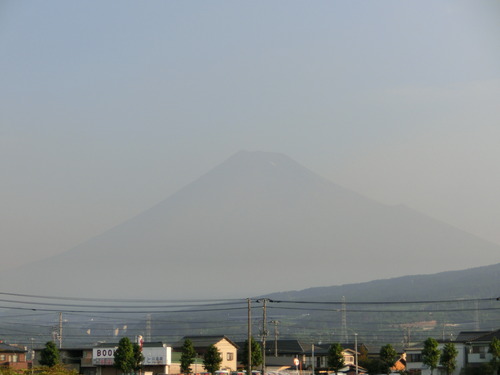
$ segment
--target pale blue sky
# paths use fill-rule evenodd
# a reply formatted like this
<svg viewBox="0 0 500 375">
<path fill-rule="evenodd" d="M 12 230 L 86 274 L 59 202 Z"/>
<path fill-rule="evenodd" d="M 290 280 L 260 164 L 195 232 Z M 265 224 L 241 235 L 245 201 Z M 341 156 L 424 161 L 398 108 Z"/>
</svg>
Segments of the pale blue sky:
<svg viewBox="0 0 500 375">
<path fill-rule="evenodd" d="M 500 33 L 500 3 L 496 1 L 425 0 L 411 1 L 145 1 L 30 1 L 4 0 L 0 5 L 0 174 L 0 245 L 5 256 L 0 269 L 61 252 L 147 209 L 241 149 L 282 152 L 328 179 L 388 204 L 405 204 L 500 244 Z"/>
</svg>

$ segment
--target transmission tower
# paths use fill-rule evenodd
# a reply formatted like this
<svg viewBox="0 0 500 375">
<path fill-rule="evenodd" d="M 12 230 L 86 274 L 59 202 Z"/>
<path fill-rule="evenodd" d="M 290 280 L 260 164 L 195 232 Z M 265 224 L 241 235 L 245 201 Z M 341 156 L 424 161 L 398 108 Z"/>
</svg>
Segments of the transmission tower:
<svg viewBox="0 0 500 375">
<path fill-rule="evenodd" d="M 147 342 L 151 342 L 151 314 L 147 314 L 146 327 L 146 336 L 145 341 Z"/>
<path fill-rule="evenodd" d="M 342 297 L 341 317 L 342 320 L 341 325 L 341 339 L 344 343 L 348 343 L 347 323 L 346 303 L 345 296 Z"/>
</svg>

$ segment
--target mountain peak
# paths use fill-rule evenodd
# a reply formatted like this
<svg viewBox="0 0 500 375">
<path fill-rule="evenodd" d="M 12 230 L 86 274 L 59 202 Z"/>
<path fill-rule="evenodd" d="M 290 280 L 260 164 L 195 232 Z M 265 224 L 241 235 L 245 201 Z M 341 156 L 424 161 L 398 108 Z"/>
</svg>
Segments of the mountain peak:
<svg viewBox="0 0 500 375">
<path fill-rule="evenodd" d="M 277 153 L 240 151 L 210 171 L 154 207 L 105 233 L 63 254 L 19 269 L 14 274 L 2 273 L 0 281 L 5 288 L 19 292 L 44 294 L 48 289 L 59 295 L 74 295 L 75 289 L 88 296 L 138 296 L 180 298 L 248 297 L 273 292 L 366 281 L 410 274 L 433 273 L 499 263 L 499 247 L 415 212 L 385 206 L 339 186 L 315 174 L 288 157 Z M 58 274 L 58 279 L 47 278 L 52 274 Z"/>
</svg>

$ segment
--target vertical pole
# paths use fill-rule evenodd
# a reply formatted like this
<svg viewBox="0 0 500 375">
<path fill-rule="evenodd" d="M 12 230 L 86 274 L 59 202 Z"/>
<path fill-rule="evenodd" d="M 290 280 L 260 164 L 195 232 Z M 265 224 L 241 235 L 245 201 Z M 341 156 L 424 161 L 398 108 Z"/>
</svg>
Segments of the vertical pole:
<svg viewBox="0 0 500 375">
<path fill-rule="evenodd" d="M 278 357 L 278 336 L 279 332 L 278 331 L 278 327 L 279 321 L 277 320 L 273 320 L 271 321 L 274 325 L 274 356 L 277 357 Z"/>
<path fill-rule="evenodd" d="M 249 298 L 247 299 L 248 303 L 248 356 L 247 361 L 248 359 L 247 371 L 247 375 L 251 375 L 252 373 L 252 343 L 251 322 L 251 299 Z"/>
<path fill-rule="evenodd" d="M 62 312 L 60 312 L 59 315 L 59 348 L 62 348 L 62 341 L 63 327 L 63 323 Z"/>
<path fill-rule="evenodd" d="M 358 375 L 358 352 L 357 337 L 357 333 L 354 333 L 355 337 L 355 361 L 356 371 L 356 375 Z"/>
<path fill-rule="evenodd" d="M 33 342 L 34 342 L 34 338 L 31 338 L 31 353 L 30 357 L 31 361 L 31 374 L 33 374 L 33 371 L 35 359 L 34 345 Z"/>
<path fill-rule="evenodd" d="M 267 310 L 266 302 L 267 304 L 267 299 L 263 299 L 263 325 L 262 346 L 262 375 L 265 375 L 266 357 L 266 350 L 267 330 L 267 313 L 266 308 Z"/>
<path fill-rule="evenodd" d="M 312 367 L 311 365 L 312 369 L 312 375 L 316 374 L 315 373 L 315 359 L 314 348 L 314 344 L 312 344 L 311 359 Z"/>
</svg>

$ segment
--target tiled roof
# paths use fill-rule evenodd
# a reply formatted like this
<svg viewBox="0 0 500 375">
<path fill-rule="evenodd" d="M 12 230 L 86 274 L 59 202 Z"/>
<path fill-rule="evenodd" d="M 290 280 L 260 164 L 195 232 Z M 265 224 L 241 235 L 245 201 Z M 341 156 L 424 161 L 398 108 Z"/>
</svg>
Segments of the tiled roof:
<svg viewBox="0 0 500 375">
<path fill-rule="evenodd" d="M 464 331 L 459 333 L 455 341 L 460 342 L 467 342 L 474 341 L 479 338 L 486 335 L 491 333 L 491 331 Z"/>
<path fill-rule="evenodd" d="M 211 336 L 205 335 L 203 336 L 187 336 L 183 337 L 180 341 L 173 345 L 173 348 L 176 350 L 181 349 L 183 345 L 185 340 L 188 339 L 192 342 L 193 346 L 197 351 L 201 349 L 207 348 L 211 345 L 213 345 L 224 339 L 236 347 L 239 346 L 236 344 L 227 337 L 223 335 L 217 335 Z"/>
<path fill-rule="evenodd" d="M 493 338 L 495 338 L 500 339 L 500 329 L 499 329 L 495 331 L 491 331 L 487 333 L 475 338 L 469 341 L 476 342 L 491 342 Z"/>
<path fill-rule="evenodd" d="M 291 340 L 277 340 L 277 345 L 278 353 L 283 355 L 284 354 L 300 354 L 304 352 L 304 348 L 298 340 L 289 339 Z M 266 341 L 266 353 L 274 353 L 275 349 L 275 340 L 271 341 Z"/>
<path fill-rule="evenodd" d="M 333 343 L 323 343 L 321 344 L 314 344 L 314 351 L 316 355 L 327 355 L 330 347 Z M 342 343 L 340 344 L 344 350 L 350 350 L 354 352 L 356 351 L 355 344 L 356 343 Z M 357 343 L 357 348 L 358 354 L 363 348 L 368 351 L 368 349 L 365 344 L 361 343 Z M 309 346 L 306 351 L 308 354 L 311 353 L 311 349 Z"/>
<path fill-rule="evenodd" d="M 28 351 L 15 346 L 13 346 L 9 345 L 4 343 L 0 343 L 0 352 L 17 353 L 24 353 Z"/>
</svg>

